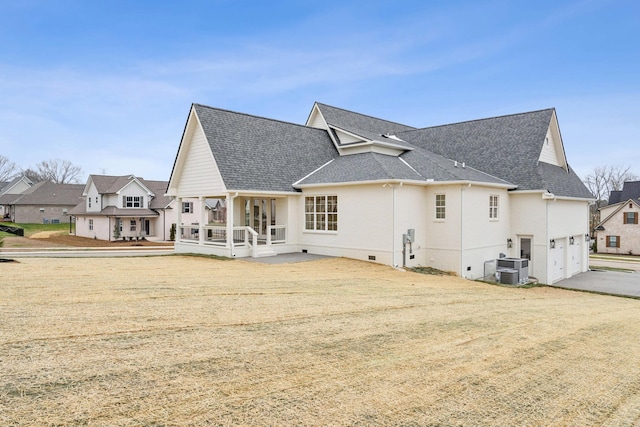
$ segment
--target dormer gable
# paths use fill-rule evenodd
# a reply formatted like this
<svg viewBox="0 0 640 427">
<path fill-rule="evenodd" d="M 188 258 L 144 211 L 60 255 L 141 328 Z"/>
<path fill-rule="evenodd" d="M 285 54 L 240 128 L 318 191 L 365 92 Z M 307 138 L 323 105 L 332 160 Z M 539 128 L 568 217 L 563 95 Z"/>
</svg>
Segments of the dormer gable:
<svg viewBox="0 0 640 427">
<path fill-rule="evenodd" d="M 543 142 L 538 161 L 561 167 L 568 172 L 568 167 L 564 148 L 555 111 L 554 109 L 551 118 L 550 123 Z"/>
</svg>

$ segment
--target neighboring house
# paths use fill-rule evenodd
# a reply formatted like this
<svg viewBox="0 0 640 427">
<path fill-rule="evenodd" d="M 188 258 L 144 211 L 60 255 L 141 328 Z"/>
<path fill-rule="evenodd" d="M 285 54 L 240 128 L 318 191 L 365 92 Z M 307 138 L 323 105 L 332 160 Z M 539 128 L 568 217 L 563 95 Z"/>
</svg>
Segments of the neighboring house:
<svg viewBox="0 0 640 427">
<path fill-rule="evenodd" d="M 25 176 L 20 176 L 9 182 L 0 183 L 0 220 L 10 221 L 11 217 L 11 205 L 13 201 L 17 199 L 17 195 L 21 194 L 33 186 L 34 184 L 30 179 Z"/>
<path fill-rule="evenodd" d="M 305 126 L 193 104 L 189 113 L 166 193 L 181 202 L 187 199 L 225 199 L 227 220 L 224 225 L 207 223 L 203 206 L 199 222 L 194 223 L 178 214 L 177 252 L 196 252 L 239 257 L 255 257 L 298 251 L 374 261 L 395 266 L 430 266 L 473 279 L 487 276 L 486 264 L 501 256 L 529 258 L 529 273 L 543 283 L 552 283 L 588 269 L 588 217 L 592 196 L 567 162 L 555 111 L 551 109 L 420 129 L 317 103 L 313 107 Z"/>
<path fill-rule="evenodd" d="M 640 226 L 639 222 L 640 210 L 640 181 L 625 182 L 621 191 L 612 191 L 609 198 L 609 204 L 600 210 L 602 220 L 596 228 L 597 253 L 628 254 L 640 255 Z"/>
<path fill-rule="evenodd" d="M 167 185 L 167 181 L 158 181 L 146 180 L 132 175 L 122 176 L 90 175 L 86 183 L 83 187 L 82 195 L 85 199 L 72 210 L 72 214 L 76 217 L 76 235 L 108 241 L 126 239 L 154 238 L 158 240 L 169 240 L 171 224 L 175 223 L 173 209 L 173 199 L 164 195 Z"/>
<path fill-rule="evenodd" d="M 76 184 L 58 184 L 48 181 L 42 181 L 31 186 L 19 194 L 11 195 L 3 195 L 3 203 L 8 210 L 8 219 L 15 223 L 63 223 L 70 222 L 72 218 L 69 212 L 81 199 L 83 186 Z"/>
</svg>

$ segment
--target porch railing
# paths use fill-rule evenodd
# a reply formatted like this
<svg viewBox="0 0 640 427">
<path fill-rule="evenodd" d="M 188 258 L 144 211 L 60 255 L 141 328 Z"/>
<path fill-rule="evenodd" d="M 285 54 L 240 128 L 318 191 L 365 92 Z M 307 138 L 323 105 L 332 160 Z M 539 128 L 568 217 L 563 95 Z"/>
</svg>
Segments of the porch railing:
<svg viewBox="0 0 640 427">
<path fill-rule="evenodd" d="M 214 225 L 207 225 L 202 227 L 203 231 L 203 243 L 216 246 L 227 246 L 227 230 L 226 226 Z M 233 228 L 233 242 L 234 246 L 251 246 L 255 249 L 258 245 L 259 236 L 257 232 L 248 226 L 237 226 Z M 267 226 L 266 245 L 286 243 L 286 225 Z M 181 241 L 194 242 L 200 242 L 200 227 L 197 225 L 181 225 L 179 228 Z"/>
<path fill-rule="evenodd" d="M 180 233 L 180 240 L 185 241 L 193 241 L 197 242 L 199 239 L 199 225 L 182 225 L 179 227 Z"/>
<path fill-rule="evenodd" d="M 267 226 L 267 245 L 273 244 L 277 244 L 286 243 L 286 225 L 275 225 L 273 226 Z"/>
</svg>

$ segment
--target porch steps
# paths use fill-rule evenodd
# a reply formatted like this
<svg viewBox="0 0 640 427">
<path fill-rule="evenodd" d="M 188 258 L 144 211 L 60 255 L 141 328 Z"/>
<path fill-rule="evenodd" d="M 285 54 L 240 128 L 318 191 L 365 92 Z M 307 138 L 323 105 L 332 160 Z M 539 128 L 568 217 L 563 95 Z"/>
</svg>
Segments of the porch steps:
<svg viewBox="0 0 640 427">
<path fill-rule="evenodd" d="M 256 252 L 255 257 L 263 257 L 276 256 L 277 254 L 278 253 L 269 248 L 261 248 Z"/>
</svg>

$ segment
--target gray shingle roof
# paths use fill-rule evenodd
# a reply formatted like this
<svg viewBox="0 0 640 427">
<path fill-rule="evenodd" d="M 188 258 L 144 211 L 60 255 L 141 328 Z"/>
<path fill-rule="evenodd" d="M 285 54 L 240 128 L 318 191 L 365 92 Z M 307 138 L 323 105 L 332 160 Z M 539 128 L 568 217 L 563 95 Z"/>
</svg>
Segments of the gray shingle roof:
<svg viewBox="0 0 640 427">
<path fill-rule="evenodd" d="M 329 125 L 372 139 L 378 135 L 395 134 L 414 150 L 404 152 L 399 158 L 375 153 L 357 154 L 339 157 L 327 131 L 275 120 L 193 104 L 227 188 L 231 190 L 275 191 L 295 191 L 291 184 L 303 185 L 389 179 L 406 179 L 444 181 L 475 181 L 511 186 L 521 190 L 547 190 L 559 196 L 589 198 L 593 197 L 571 168 L 567 171 L 563 168 L 538 161 L 549 125 L 555 111 L 551 109 L 428 128 L 420 129 L 317 103 L 318 107 Z M 456 168 L 453 159 L 459 162 Z"/>
<path fill-rule="evenodd" d="M 618 191 L 611 191 L 609 196 L 608 205 L 612 205 L 632 199 L 636 200 L 640 199 L 640 181 L 625 181 L 622 190 Z"/>
<path fill-rule="evenodd" d="M 410 180 L 426 182 L 430 180 L 437 181 L 472 181 L 505 185 L 509 185 L 509 183 L 469 167 L 456 166 L 453 161 L 432 153 L 428 153 L 423 150 L 408 151 L 399 157 L 375 153 L 363 153 L 339 157 L 299 182 L 297 186 L 301 187 L 306 185 L 383 180 Z"/>
<path fill-rule="evenodd" d="M 373 153 L 363 153 L 346 156 L 338 157 L 331 162 L 304 179 L 297 184 L 300 186 L 315 184 L 321 184 L 368 181 L 398 179 L 411 180 L 422 180 L 421 176 L 409 167 L 397 157 Z"/>
<path fill-rule="evenodd" d="M 326 131 L 295 124 L 194 104 L 195 110 L 216 160 L 226 187 L 231 190 L 279 191 L 295 191 L 292 184 L 338 155 L 334 145 Z"/>
<path fill-rule="evenodd" d="M 319 109 L 327 124 L 358 134 L 358 131 L 365 131 L 378 135 L 391 134 L 416 129 L 413 127 L 409 126 L 377 118 L 316 102 Z"/>
<path fill-rule="evenodd" d="M 82 200 L 82 193 L 85 185 L 80 184 L 58 184 L 48 181 L 43 181 L 36 184 L 18 196 L 11 204 L 18 205 L 47 205 L 74 206 Z"/>
<path fill-rule="evenodd" d="M 398 136 L 411 144 L 461 162 L 492 175 L 517 185 L 519 190 L 547 190 L 559 196 L 590 198 L 593 197 L 572 169 L 568 173 L 563 168 L 538 161 L 554 110 L 548 109 L 531 112 L 471 121 L 402 132 Z"/>
</svg>

